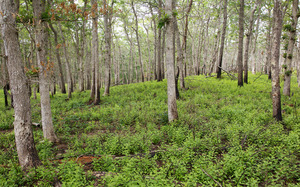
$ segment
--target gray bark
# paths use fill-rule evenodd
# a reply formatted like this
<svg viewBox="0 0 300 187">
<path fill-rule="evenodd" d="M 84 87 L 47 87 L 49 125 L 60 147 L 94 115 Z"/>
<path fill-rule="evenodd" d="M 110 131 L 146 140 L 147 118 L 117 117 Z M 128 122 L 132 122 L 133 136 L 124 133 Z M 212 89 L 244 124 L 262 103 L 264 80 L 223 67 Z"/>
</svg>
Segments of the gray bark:
<svg viewBox="0 0 300 187">
<path fill-rule="evenodd" d="M 133 1 L 131 1 L 131 4 L 132 8 L 135 18 L 135 27 L 136 37 L 138 49 L 139 59 L 140 70 L 142 81 L 143 83 L 144 81 L 144 70 L 142 62 L 142 56 L 140 44 L 138 29 L 138 20 L 135 8 L 134 9 Z"/>
<path fill-rule="evenodd" d="M 50 23 L 49 25 L 51 29 L 54 34 L 54 39 L 56 48 L 55 51 L 58 65 L 59 71 L 59 76 L 61 83 L 61 91 L 62 93 L 66 93 L 65 83 L 63 71 L 62 66 L 60 54 L 59 49 L 60 47 L 58 43 L 58 37 L 57 32 L 54 28 L 51 22 Z"/>
<path fill-rule="evenodd" d="M 254 14 L 257 8 L 257 6 L 256 4 L 252 11 L 251 15 L 250 20 L 248 31 L 246 35 L 245 53 L 244 56 L 244 83 L 248 84 L 248 68 L 249 52 L 249 47 L 252 34 L 253 27 L 254 21 Z"/>
<path fill-rule="evenodd" d="M 111 71 L 111 26 L 112 12 L 108 9 L 112 9 L 112 7 L 108 7 L 106 0 L 104 0 L 104 12 L 105 10 L 104 18 L 105 36 L 105 77 L 104 79 L 105 83 L 104 94 L 102 95 L 107 96 L 110 94 L 110 90 L 109 90 L 111 82 L 111 75 L 110 77 Z"/>
<path fill-rule="evenodd" d="M 273 38 L 272 57 L 271 61 L 272 75 L 272 93 L 273 113 L 273 117 L 277 120 L 282 122 L 281 105 L 280 84 L 279 67 L 280 47 L 280 42 L 282 27 L 282 22 L 283 22 L 281 6 L 281 0 L 274 0 L 274 8 L 273 12 L 274 16 L 274 25 Z"/>
<path fill-rule="evenodd" d="M 167 79 L 167 84 L 168 90 L 167 88 L 168 98 L 168 116 L 169 122 L 178 119 L 177 105 L 176 100 L 176 93 L 175 72 L 175 66 L 174 68 L 175 63 L 174 50 L 175 52 L 174 45 L 174 41 L 175 37 L 174 30 L 174 19 L 173 15 L 174 5 L 175 4 L 174 0 L 166 0 L 166 7 L 165 5 L 166 10 L 166 14 L 170 15 L 169 21 L 167 22 L 166 27 L 166 55 L 167 75 L 166 73 Z"/>
<path fill-rule="evenodd" d="M 71 98 L 72 96 L 72 76 L 71 69 L 69 61 L 69 57 L 67 49 L 67 45 L 62 29 L 61 25 L 59 22 L 59 27 L 61 36 L 63 43 L 62 45 L 64 52 L 66 67 L 67 76 L 68 92 L 68 98 Z"/>
<path fill-rule="evenodd" d="M 296 37 L 296 31 L 298 19 L 298 10 L 299 12 L 298 4 L 299 0 L 293 0 L 292 17 L 290 34 L 289 39 L 288 48 L 286 58 L 286 68 L 284 68 L 284 80 L 283 95 L 290 96 L 290 88 L 292 71 L 292 67 L 293 53 Z"/>
<path fill-rule="evenodd" d="M 58 142 L 58 138 L 56 137 L 53 125 L 51 107 L 50 103 L 49 88 L 50 70 L 48 69 L 49 63 L 46 58 L 47 52 L 47 45 L 48 39 L 46 29 L 46 23 L 42 18 L 42 13 L 45 12 L 45 0 L 33 0 L 33 7 L 35 20 L 36 34 L 35 39 L 37 50 L 37 56 L 39 71 L 39 87 L 40 91 L 41 109 L 41 113 L 43 132 L 45 138 L 52 142 Z"/>
<path fill-rule="evenodd" d="M 17 7 L 14 1 L 8 0 L 0 0 L 0 10 L 5 16 L 0 16 L 1 31 L 3 38 L 5 49 L 5 53 L 8 59 L 7 63 L 8 73 L 9 73 L 11 89 L 14 96 L 14 100 L 15 104 L 14 111 L 15 116 L 14 123 L 14 128 L 16 147 L 18 155 L 19 162 L 22 168 L 26 170 L 32 167 L 35 167 L 41 164 L 35 147 L 33 133 L 32 129 L 31 112 L 30 100 L 28 92 L 29 92 L 28 88 L 26 85 L 26 79 L 27 81 L 22 63 L 21 51 L 19 45 L 18 37 L 18 33 L 16 27 L 16 22 L 12 14 L 13 13 L 17 13 Z"/>
<path fill-rule="evenodd" d="M 225 40 L 227 24 L 227 0 L 224 0 L 224 4 L 223 17 L 223 26 L 221 39 L 221 43 L 219 55 L 219 58 L 217 70 L 217 78 L 221 78 L 222 66 L 223 59 L 223 55 Z"/>
<path fill-rule="evenodd" d="M 99 105 L 100 101 L 100 88 L 99 69 L 99 53 L 98 34 L 98 9 L 97 0 L 91 0 L 92 12 L 93 17 L 92 24 L 92 54 L 92 63 L 94 67 L 95 70 L 94 75 L 95 83 L 94 81 L 95 96 L 93 104 L 95 105 Z"/>
<path fill-rule="evenodd" d="M 177 48 L 177 64 L 179 67 L 180 86 L 181 89 L 185 88 L 184 76 L 183 61 L 183 51 L 181 45 L 179 31 L 176 16 L 174 19 L 174 26 L 176 38 Z"/>
<path fill-rule="evenodd" d="M 237 60 L 238 72 L 238 86 L 243 86 L 243 46 L 244 28 L 244 0 L 240 0 L 239 21 L 239 37 L 238 54 Z"/>
</svg>

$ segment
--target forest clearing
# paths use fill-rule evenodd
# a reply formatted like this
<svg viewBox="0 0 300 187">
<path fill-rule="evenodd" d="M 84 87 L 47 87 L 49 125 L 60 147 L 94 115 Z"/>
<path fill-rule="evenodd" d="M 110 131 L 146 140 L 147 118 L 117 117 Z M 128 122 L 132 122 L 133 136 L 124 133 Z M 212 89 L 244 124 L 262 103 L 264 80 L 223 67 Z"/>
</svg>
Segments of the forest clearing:
<svg viewBox="0 0 300 187">
<path fill-rule="evenodd" d="M 111 97 L 103 97 L 99 106 L 89 105 L 89 91 L 81 92 L 75 92 L 71 99 L 67 101 L 67 95 L 57 94 L 51 100 L 53 120 L 57 135 L 60 139 L 61 143 L 51 143 L 43 138 L 43 133 L 41 127 L 34 127 L 34 136 L 38 153 L 43 165 L 24 174 L 19 166 L 12 128 L 13 116 L 13 110 L 5 110 L 3 100 L 3 94 L 0 94 L 0 105 L 1 109 L 0 126 L 1 131 L 0 140 L 1 153 L 0 158 L 0 186 L 29 186 L 33 185 L 50 186 L 59 182 L 66 186 L 91 186 L 95 185 L 108 186 L 218 186 L 299 186 L 299 161 L 300 109 L 299 105 L 300 91 L 297 87 L 294 75 L 292 79 L 292 85 L 293 97 L 282 97 L 284 121 L 280 123 L 272 118 L 272 104 L 270 94 L 271 82 L 266 75 L 250 75 L 249 80 L 250 84 L 240 88 L 236 86 L 236 82 L 226 77 L 220 80 L 203 76 L 192 76 L 186 78 L 187 90 L 182 90 L 178 105 L 179 121 L 168 123 L 166 81 L 160 82 L 155 81 L 111 87 Z M 32 110 L 33 122 L 39 122 L 41 118 L 39 100 L 32 100 Z"/>
<path fill-rule="evenodd" d="M 300 42 L 298 20 L 300 16 L 299 0 L 83 0 L 0 0 L 0 169 L 0 186 L 200 186 L 300 186 L 300 120 L 298 116 L 300 91 Z"/>
</svg>

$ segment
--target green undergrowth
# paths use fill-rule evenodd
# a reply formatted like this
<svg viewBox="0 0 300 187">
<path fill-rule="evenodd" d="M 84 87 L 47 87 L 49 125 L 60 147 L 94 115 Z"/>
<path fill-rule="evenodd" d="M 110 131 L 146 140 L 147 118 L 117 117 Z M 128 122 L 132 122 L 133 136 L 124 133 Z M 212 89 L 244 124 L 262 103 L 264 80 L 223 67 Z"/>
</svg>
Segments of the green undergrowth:
<svg viewBox="0 0 300 187">
<path fill-rule="evenodd" d="M 35 143 L 44 166 L 33 169 L 26 174 L 22 173 L 18 163 L 14 142 L 14 135 L 12 129 L 13 111 L 4 108 L 3 92 L 0 93 L 0 107 L 2 112 L 0 118 L 0 156 L 0 186 L 52 186 L 59 182 L 62 186 L 194 186 L 200 185 L 211 186 L 294 186 L 300 185 L 300 152 L 300 92 L 294 76 L 292 78 L 292 97 L 282 96 L 282 110 L 284 119 L 282 123 L 276 122 L 272 117 L 271 83 L 264 74 L 257 79 L 258 75 L 249 75 L 250 83 L 238 88 L 237 82 L 225 77 L 219 80 L 202 76 L 192 76 L 186 78 L 186 85 L 188 89 L 180 90 L 180 98 L 177 102 L 179 115 L 179 120 L 168 124 L 167 105 L 167 81 L 159 82 L 153 81 L 149 82 L 111 87 L 110 96 L 101 97 L 101 102 L 99 106 L 89 105 L 90 97 L 90 92 L 75 92 L 70 100 L 66 95 L 58 93 L 51 100 L 53 119 L 56 132 L 61 141 L 58 145 L 43 140 L 42 128 L 34 127 Z M 40 108 L 38 100 L 32 100 L 32 110 L 33 122 L 40 122 Z M 74 162 L 83 156 L 94 156 L 93 162 L 84 166 Z"/>
</svg>

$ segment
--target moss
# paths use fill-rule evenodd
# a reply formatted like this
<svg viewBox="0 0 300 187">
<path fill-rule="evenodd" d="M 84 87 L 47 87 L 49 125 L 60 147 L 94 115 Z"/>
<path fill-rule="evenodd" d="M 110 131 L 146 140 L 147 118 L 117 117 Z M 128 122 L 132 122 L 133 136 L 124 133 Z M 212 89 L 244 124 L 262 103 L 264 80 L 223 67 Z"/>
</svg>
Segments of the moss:
<svg viewBox="0 0 300 187">
<path fill-rule="evenodd" d="M 283 56 L 283 58 L 286 58 L 287 57 L 287 53 L 284 53 Z"/>
<path fill-rule="evenodd" d="M 291 76 L 292 72 L 293 71 L 289 70 L 285 72 L 286 77 L 287 76 Z"/>
</svg>

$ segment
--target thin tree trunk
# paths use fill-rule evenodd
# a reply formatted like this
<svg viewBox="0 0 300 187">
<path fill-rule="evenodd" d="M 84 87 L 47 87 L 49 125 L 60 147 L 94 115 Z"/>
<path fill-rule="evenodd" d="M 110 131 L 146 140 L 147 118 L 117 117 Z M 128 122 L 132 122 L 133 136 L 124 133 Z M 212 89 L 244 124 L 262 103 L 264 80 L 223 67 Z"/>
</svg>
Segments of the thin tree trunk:
<svg viewBox="0 0 300 187">
<path fill-rule="evenodd" d="M 246 35 L 245 53 L 244 60 L 244 73 L 245 71 L 244 78 L 244 83 L 248 84 L 248 68 L 249 52 L 249 47 L 252 34 L 253 27 L 254 21 L 254 14 L 257 8 L 257 4 L 256 4 L 252 11 L 250 19 L 250 25 L 249 23 L 248 33 Z"/>
<path fill-rule="evenodd" d="M 163 80 L 165 77 L 165 67 L 164 69 L 165 65 L 165 45 L 166 47 L 165 40 L 166 32 L 166 28 L 164 28 L 163 33 L 162 44 L 161 48 L 162 46 L 162 51 L 161 56 L 162 54 L 161 61 L 161 74 Z"/>
<path fill-rule="evenodd" d="M 58 65 L 59 71 L 59 75 L 61 83 L 61 92 L 65 94 L 66 92 L 64 76 L 62 66 L 61 59 L 59 51 L 60 45 L 59 47 L 58 41 L 58 37 L 57 32 L 54 28 L 51 22 L 50 21 L 49 26 L 54 34 L 54 39 L 56 48 L 55 51 Z"/>
<path fill-rule="evenodd" d="M 174 30 L 174 18 L 173 14 L 174 6 L 175 3 L 174 0 L 166 0 L 166 14 L 171 15 L 169 19 L 171 19 L 167 22 L 166 27 L 166 55 L 167 75 L 167 81 L 168 87 L 167 91 L 168 95 L 168 116 L 169 122 L 178 119 L 177 105 L 176 102 L 176 92 L 175 73 L 175 69 L 174 64 L 175 66 L 174 50 L 175 52 L 174 45 L 174 41 L 175 37 Z"/>
<path fill-rule="evenodd" d="M 147 76 L 147 80 L 150 81 L 151 79 L 151 48 L 149 36 L 149 30 L 145 25 L 143 21 L 143 23 L 144 29 L 146 30 L 147 38 L 147 44 L 148 50 L 147 48 L 148 52 L 148 66 L 147 70 L 148 70 Z"/>
<path fill-rule="evenodd" d="M 82 41 L 80 43 L 81 46 L 79 47 L 81 48 L 79 58 L 79 89 L 80 91 L 84 91 L 84 72 L 83 67 L 85 48 L 85 41 L 86 37 L 85 34 L 86 18 L 83 18 L 81 33 L 81 39 Z M 84 6 L 82 15 L 83 17 L 86 9 L 87 4 L 87 0 L 84 0 Z M 77 21 L 76 24 L 77 26 Z"/>
<path fill-rule="evenodd" d="M 181 45 L 180 39 L 179 30 L 176 17 L 174 17 L 174 24 L 175 34 L 177 46 L 177 64 L 179 67 L 180 86 L 181 89 L 185 88 L 184 76 L 183 65 L 183 51 Z"/>
<path fill-rule="evenodd" d="M 161 53 L 162 53 L 161 48 L 162 50 L 161 43 L 161 39 L 162 29 L 160 28 L 158 28 L 158 32 L 157 45 L 157 66 L 156 71 L 157 69 L 157 81 L 162 81 L 161 64 L 161 56 L 162 58 Z M 160 20 L 162 16 L 162 0 L 158 0 L 158 9 L 159 7 L 158 14 L 158 20 Z"/>
<path fill-rule="evenodd" d="M 227 0 L 224 0 L 223 21 L 223 26 L 221 39 L 221 43 L 219 56 L 219 60 L 217 70 L 217 78 L 221 78 L 222 69 L 221 69 L 222 67 L 224 48 L 226 32 L 227 24 Z"/>
<path fill-rule="evenodd" d="M 50 102 L 49 89 L 49 78 L 51 72 L 47 69 L 50 65 L 46 58 L 47 52 L 47 43 L 48 39 L 46 31 L 46 23 L 41 18 L 42 13 L 45 11 L 45 0 L 34 0 L 33 5 L 36 27 L 36 37 L 35 41 L 37 46 L 37 55 L 39 70 L 39 85 L 40 91 L 41 109 L 41 113 L 43 132 L 45 138 L 52 142 L 58 142 L 58 138 L 56 137 L 53 125 L 52 119 L 52 115 Z"/>
<path fill-rule="evenodd" d="M 282 22 L 283 22 L 281 6 L 281 0 L 274 0 L 274 8 L 273 12 L 274 16 L 274 21 L 273 40 L 272 57 L 271 61 L 272 75 L 272 93 L 273 113 L 273 117 L 277 120 L 282 122 L 281 105 L 280 84 L 279 67 L 280 47 L 280 42 L 282 27 Z"/>
<path fill-rule="evenodd" d="M 138 48 L 139 58 L 140 70 L 142 81 L 143 83 L 144 81 L 144 70 L 142 62 L 142 56 L 140 44 L 138 29 L 138 20 L 135 8 L 134 7 L 133 1 L 131 1 L 131 4 L 132 8 L 135 18 L 135 24 L 136 28 L 135 29 L 137 42 Z"/>
<path fill-rule="evenodd" d="M 238 73 L 238 86 L 243 86 L 243 46 L 244 28 L 244 0 L 240 0 L 240 4 L 239 19 L 239 38 L 238 55 L 237 59 Z"/>
<path fill-rule="evenodd" d="M 182 50 L 183 48 L 183 55 L 184 71 L 184 77 L 188 76 L 187 75 L 187 51 L 186 53 L 187 40 L 188 26 L 189 20 L 188 22 L 188 17 L 192 7 L 193 0 L 190 0 L 189 3 L 189 4 L 185 17 L 185 25 L 183 39 Z"/>
<path fill-rule="evenodd" d="M 99 53 L 98 34 L 98 7 L 97 0 L 91 0 L 91 4 L 92 8 L 91 13 L 92 11 L 92 48 L 91 52 L 92 58 L 92 63 L 94 67 L 94 81 L 95 96 L 93 104 L 95 105 L 99 105 L 100 103 L 100 88 L 99 69 Z"/>
<path fill-rule="evenodd" d="M 68 53 L 67 49 L 67 45 L 62 29 L 61 25 L 59 22 L 59 26 L 61 37 L 63 42 L 62 46 L 63 46 L 64 53 L 66 65 L 67 78 L 68 90 L 68 98 L 71 98 L 72 96 L 72 79 L 71 68 L 70 66 Z"/>
<path fill-rule="evenodd" d="M 21 166 L 24 170 L 41 165 L 35 146 L 32 128 L 30 99 L 28 93 L 29 91 L 26 85 L 27 78 L 26 78 L 23 67 L 22 62 L 21 52 L 19 44 L 18 35 L 15 18 L 14 19 L 13 14 L 16 14 L 18 10 L 15 1 L 7 0 L 2 0 L 0 3 L 0 11 L 6 16 L 4 21 L 4 16 L 0 16 L 0 21 L 5 50 L 6 55 L 8 60 L 7 65 L 12 93 L 14 96 L 15 105 L 14 112 L 15 116 L 14 123 L 14 131 L 16 146 L 19 162 Z"/>
<path fill-rule="evenodd" d="M 157 39 L 157 29 L 156 20 L 154 16 L 152 7 L 150 4 L 150 9 L 152 18 L 151 27 L 154 33 L 154 53 L 153 68 L 154 80 L 157 80 L 157 73 L 156 69 L 157 59 L 157 42 L 158 44 Z M 152 25 L 152 21 L 153 23 L 153 28 Z"/>
<path fill-rule="evenodd" d="M 256 72 L 256 67 L 257 55 L 255 54 L 256 52 L 256 46 L 259 33 L 258 34 L 259 30 L 260 21 L 261 7 L 261 1 L 259 0 L 258 16 L 257 18 L 256 29 L 255 33 L 256 33 L 254 42 L 252 56 L 254 56 L 254 60 L 252 62 L 252 73 L 255 74 Z"/>
<path fill-rule="evenodd" d="M 112 9 L 112 7 L 108 7 L 106 0 L 104 0 L 104 12 L 105 10 L 104 18 L 105 36 L 105 83 L 104 96 L 108 96 L 110 93 L 110 89 L 109 91 L 111 80 L 110 76 L 111 76 L 111 37 L 111 16 L 112 12 L 108 9 Z"/>
<path fill-rule="evenodd" d="M 288 48 L 286 58 L 286 62 L 284 70 L 284 80 L 283 95 L 290 96 L 290 89 L 292 70 L 292 66 L 293 52 L 296 39 L 296 31 L 298 20 L 298 14 L 299 10 L 298 5 L 299 0 L 293 0 L 292 15 L 291 27 L 289 39 Z"/>
</svg>

